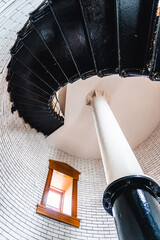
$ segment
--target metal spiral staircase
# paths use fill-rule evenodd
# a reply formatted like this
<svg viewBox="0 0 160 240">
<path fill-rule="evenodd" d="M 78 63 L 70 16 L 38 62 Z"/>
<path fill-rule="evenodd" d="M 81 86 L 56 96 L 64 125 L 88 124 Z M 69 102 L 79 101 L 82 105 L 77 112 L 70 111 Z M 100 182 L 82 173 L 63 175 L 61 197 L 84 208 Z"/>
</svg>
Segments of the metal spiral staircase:
<svg viewBox="0 0 160 240">
<path fill-rule="evenodd" d="M 68 0 L 46 0 L 35 11 L 31 13 L 29 19 L 19 33 L 15 44 L 11 50 L 12 57 L 8 67 L 8 73 L 7 78 L 11 101 L 13 102 L 12 111 L 18 110 L 19 116 L 23 117 L 24 121 L 37 130 L 47 136 L 49 135 L 64 124 L 64 117 L 60 109 L 56 107 L 58 103 L 57 91 L 68 83 L 72 83 L 81 78 L 85 79 L 95 75 L 101 77 L 113 74 L 118 74 L 123 77 L 138 75 L 146 75 L 152 80 L 160 80 L 160 22 L 157 15 L 158 0 L 137 0 L 133 1 L 123 0 Z"/>
</svg>

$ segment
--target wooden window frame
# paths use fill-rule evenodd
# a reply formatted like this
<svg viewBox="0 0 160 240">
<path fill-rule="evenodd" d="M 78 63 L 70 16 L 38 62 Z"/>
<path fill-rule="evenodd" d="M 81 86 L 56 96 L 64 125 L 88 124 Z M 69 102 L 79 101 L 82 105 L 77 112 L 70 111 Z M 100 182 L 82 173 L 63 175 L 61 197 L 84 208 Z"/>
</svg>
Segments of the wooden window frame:
<svg viewBox="0 0 160 240">
<path fill-rule="evenodd" d="M 67 164 L 62 162 L 53 160 L 49 160 L 50 164 L 49 165 L 49 169 L 47 178 L 42 197 L 41 202 L 40 204 L 37 204 L 37 213 L 41 214 L 59 221 L 78 227 L 80 226 L 80 220 L 81 219 L 77 218 L 77 183 L 79 179 L 79 176 L 80 172 L 75 169 Z M 72 205 L 71 216 L 63 213 L 64 212 L 53 210 L 55 209 L 47 206 L 46 205 L 46 204 L 48 193 L 50 189 L 50 186 L 53 173 L 54 169 L 55 170 L 64 174 L 67 175 L 73 179 L 72 188 Z"/>
</svg>

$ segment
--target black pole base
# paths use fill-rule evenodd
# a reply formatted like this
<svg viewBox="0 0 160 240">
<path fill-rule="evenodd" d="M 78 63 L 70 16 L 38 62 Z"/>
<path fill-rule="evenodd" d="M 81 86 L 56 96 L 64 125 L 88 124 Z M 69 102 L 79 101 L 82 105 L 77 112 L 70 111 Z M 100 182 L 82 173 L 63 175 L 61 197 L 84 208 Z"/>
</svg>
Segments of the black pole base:
<svg viewBox="0 0 160 240">
<path fill-rule="evenodd" d="M 110 215 L 114 216 L 115 221 L 117 230 L 118 236 L 120 240 L 160 240 L 160 205 L 159 207 L 160 199 L 160 188 L 158 184 L 153 180 L 147 177 L 143 176 L 129 176 L 117 180 L 108 186 L 104 193 L 103 198 L 103 204 L 105 209 Z"/>
</svg>

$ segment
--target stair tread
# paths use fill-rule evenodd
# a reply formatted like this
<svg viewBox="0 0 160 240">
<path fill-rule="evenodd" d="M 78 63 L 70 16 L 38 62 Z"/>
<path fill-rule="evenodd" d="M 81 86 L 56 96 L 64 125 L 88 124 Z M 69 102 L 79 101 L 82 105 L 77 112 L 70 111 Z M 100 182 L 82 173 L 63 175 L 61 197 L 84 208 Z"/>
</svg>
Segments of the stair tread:
<svg viewBox="0 0 160 240">
<path fill-rule="evenodd" d="M 133 1 L 121 0 L 117 0 L 117 18 L 118 38 L 118 42 L 119 64 L 119 69 L 120 73 L 127 71 L 131 73 L 140 73 L 146 71 L 148 74 L 147 65 L 149 58 L 149 53 L 152 41 L 153 32 L 153 28 L 154 22 L 156 18 L 156 14 L 158 2 L 158 0 L 150 0 L 146 1 L 138 0 Z"/>
<path fill-rule="evenodd" d="M 157 28 L 155 39 L 154 49 L 152 59 L 152 63 L 150 73 L 150 79 L 153 80 L 158 80 L 159 82 L 160 78 L 160 19 L 159 17 Z"/>
<path fill-rule="evenodd" d="M 16 104 L 15 105 L 18 103 L 31 104 L 29 105 L 38 106 L 47 107 L 48 105 L 48 104 L 37 100 L 26 97 L 22 95 L 18 94 L 14 92 L 12 92 L 10 93 L 11 101 L 12 101 Z"/>
<path fill-rule="evenodd" d="M 80 78 L 79 77 L 78 73 L 67 47 L 57 24 L 50 10 L 49 12 L 48 10 L 47 14 L 43 13 L 43 10 L 39 18 L 35 20 L 33 16 L 30 18 L 35 29 L 39 35 L 45 46 L 47 48 L 49 52 L 55 60 L 59 65 L 64 73 L 69 82 L 70 81 L 75 78 L 76 79 Z M 47 32 L 43 30 L 47 28 Z"/>
<path fill-rule="evenodd" d="M 93 53 L 93 57 L 94 57 L 98 75 L 101 76 L 106 75 L 104 74 L 115 72 L 115 70 L 118 66 L 117 54 L 116 21 L 116 14 L 115 1 L 109 0 L 108 1 L 102 0 L 101 1 L 97 0 L 87 0 L 89 1 L 82 0 L 78 0 L 80 1 L 81 9 L 83 13 L 85 23 L 88 35 Z"/>
<path fill-rule="evenodd" d="M 52 94 L 54 91 L 54 89 L 49 85 L 47 81 L 44 80 L 33 72 L 34 71 L 29 70 L 24 64 L 14 57 L 14 61 L 12 65 L 10 61 L 10 63 L 8 75 L 8 79 L 9 81 L 12 76 L 14 72 L 15 73 L 23 79 L 28 79 L 26 80 L 30 81 L 41 88 L 47 92 L 49 93 L 47 94 Z M 11 60 L 12 62 L 13 60 L 13 56 Z"/>
<path fill-rule="evenodd" d="M 36 112 L 34 113 L 39 112 L 49 112 L 49 108 L 48 105 L 44 106 L 38 105 L 34 105 L 30 103 L 18 102 L 16 102 L 16 107 L 13 103 L 13 108 L 15 108 L 15 107 L 20 110 L 24 112 Z"/>
<path fill-rule="evenodd" d="M 83 78 L 88 75 L 95 74 L 95 70 L 93 61 L 87 36 L 85 29 L 81 12 L 80 6 L 77 0 L 73 0 L 67 1 L 63 0 L 60 0 L 56 1 L 50 1 L 50 4 L 53 15 L 55 18 L 67 45 L 80 77 Z"/>
<path fill-rule="evenodd" d="M 31 91 L 32 93 L 37 94 L 43 98 L 47 100 L 49 100 L 50 96 L 47 92 L 43 91 L 44 90 L 35 85 L 30 81 L 28 81 L 25 79 L 23 79 L 15 73 L 13 73 L 12 77 L 10 79 L 9 83 L 16 85 L 18 88 L 18 86 L 24 89 L 24 90 L 26 89 L 27 91 Z"/>
<path fill-rule="evenodd" d="M 41 65 L 44 69 L 46 69 L 48 73 L 55 78 L 57 82 L 61 85 L 62 85 L 69 81 L 68 80 L 63 73 L 57 64 L 55 60 L 51 54 L 48 50 L 44 43 L 35 29 L 32 25 L 33 24 L 29 24 L 31 25 L 29 32 L 23 36 L 22 34 L 20 35 L 19 33 L 19 36 L 25 47 Z M 34 38 L 34 42 L 33 40 Z"/>
<path fill-rule="evenodd" d="M 28 90 L 23 88 L 23 85 L 22 87 L 11 83 L 12 87 L 11 85 L 12 90 L 12 94 L 16 94 L 16 95 L 24 97 L 24 98 L 40 102 L 48 104 L 49 99 L 46 99 L 39 95 L 33 92 L 29 91 Z"/>
<path fill-rule="evenodd" d="M 45 81 L 46 81 L 49 86 L 54 90 L 57 91 L 57 90 L 60 86 L 60 85 L 56 79 L 47 72 L 47 68 L 46 70 L 34 57 L 28 50 L 24 45 L 25 44 L 21 43 L 21 48 L 14 52 L 14 48 L 12 51 L 12 55 L 18 59 L 24 65 L 35 74 Z M 61 77 L 63 76 L 59 74 L 62 72 L 58 72 L 57 75 L 58 73 Z M 56 71 L 54 72 L 56 73 Z"/>
</svg>

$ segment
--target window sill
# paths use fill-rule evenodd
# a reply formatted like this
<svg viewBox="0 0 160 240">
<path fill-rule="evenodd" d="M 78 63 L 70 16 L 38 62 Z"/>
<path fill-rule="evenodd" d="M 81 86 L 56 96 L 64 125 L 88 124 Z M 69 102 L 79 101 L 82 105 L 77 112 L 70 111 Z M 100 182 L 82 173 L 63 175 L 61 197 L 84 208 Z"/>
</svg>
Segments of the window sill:
<svg viewBox="0 0 160 240">
<path fill-rule="evenodd" d="M 66 214 L 58 212 L 54 210 L 40 204 L 37 204 L 37 210 L 36 212 L 38 213 L 46 216 L 59 221 L 72 225 L 76 227 L 80 227 L 80 219 L 79 219 L 75 217 L 70 216 Z"/>
</svg>

